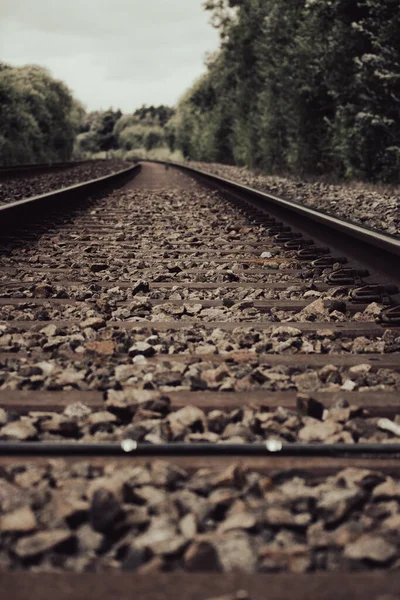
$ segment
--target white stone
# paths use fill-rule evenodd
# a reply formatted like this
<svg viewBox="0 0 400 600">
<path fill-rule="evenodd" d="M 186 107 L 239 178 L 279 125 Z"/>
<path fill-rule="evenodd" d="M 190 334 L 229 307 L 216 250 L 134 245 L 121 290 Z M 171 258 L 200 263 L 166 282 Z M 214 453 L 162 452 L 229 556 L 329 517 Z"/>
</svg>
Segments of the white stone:
<svg viewBox="0 0 400 600">
<path fill-rule="evenodd" d="M 356 386 L 356 383 L 349 379 L 348 379 L 346 380 L 345 380 L 341 387 L 342 390 L 347 391 L 353 391 Z"/>
</svg>

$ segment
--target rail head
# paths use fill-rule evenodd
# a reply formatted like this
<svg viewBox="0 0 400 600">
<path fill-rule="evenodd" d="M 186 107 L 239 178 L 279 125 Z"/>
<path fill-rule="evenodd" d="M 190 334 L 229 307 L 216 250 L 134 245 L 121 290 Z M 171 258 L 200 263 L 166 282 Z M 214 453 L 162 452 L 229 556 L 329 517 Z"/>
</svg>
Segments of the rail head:
<svg viewBox="0 0 400 600">
<path fill-rule="evenodd" d="M 0 166 L 0 178 L 12 176 L 13 177 L 41 174 L 47 172 L 62 170 L 91 163 L 99 162 L 106 159 L 86 159 L 84 160 L 64 161 L 37 163 L 29 163 L 16 165 Z"/>
<path fill-rule="evenodd" d="M 400 238 L 361 225 L 349 220 L 339 218 L 322 211 L 311 208 L 294 201 L 290 201 L 225 178 L 209 173 L 182 163 L 158 161 L 149 161 L 156 162 L 179 169 L 187 173 L 236 199 L 245 201 L 290 225 L 293 230 L 309 236 L 343 255 L 344 254 L 358 264 L 368 268 L 387 283 L 393 283 L 400 286 L 400 270 L 397 265 L 400 257 Z"/>
<path fill-rule="evenodd" d="M 365 240 L 382 248 L 386 248 L 400 257 L 400 237 L 393 236 L 368 227 L 362 226 L 351 220 L 338 218 L 323 211 L 311 208 L 293 200 L 288 200 L 250 187 L 227 178 L 221 177 L 184 164 L 163 162 L 166 164 L 200 176 L 216 183 L 219 183 L 225 186 L 230 186 L 233 190 L 240 191 L 246 194 L 288 209 L 298 214 L 303 217 L 306 217 L 340 231 L 349 233 L 354 237 Z"/>
<path fill-rule="evenodd" d="M 44 200 L 48 200 L 63 195 L 68 195 L 72 192 L 89 190 L 95 186 L 97 186 L 102 183 L 109 183 L 132 173 L 132 174 L 140 168 L 140 165 L 134 165 L 134 166 L 97 178 L 89 180 L 76 184 L 48 192 L 44 194 L 34 196 L 13 202 L 8 203 L 0 206 L 0 220 L 4 214 L 19 207 L 27 206 L 29 204 L 37 203 Z"/>
<path fill-rule="evenodd" d="M 205 457 L 210 456 L 218 458 L 226 456 L 238 458 L 251 457 L 314 457 L 319 458 L 328 457 L 350 459 L 356 457 L 361 459 L 372 460 L 387 457 L 400 459 L 400 443 L 362 443 L 358 444 L 340 443 L 309 443 L 295 442 L 285 443 L 277 439 L 268 439 L 264 442 L 256 443 L 236 443 L 180 442 L 151 444 L 138 442 L 130 438 L 117 442 L 50 442 L 44 441 L 36 442 L 32 441 L 24 442 L 0 442 L 0 456 L 25 456 L 29 457 L 38 456 L 47 457 L 64 456 L 88 456 L 95 457 L 124 456 L 128 455 L 132 457 Z"/>
</svg>

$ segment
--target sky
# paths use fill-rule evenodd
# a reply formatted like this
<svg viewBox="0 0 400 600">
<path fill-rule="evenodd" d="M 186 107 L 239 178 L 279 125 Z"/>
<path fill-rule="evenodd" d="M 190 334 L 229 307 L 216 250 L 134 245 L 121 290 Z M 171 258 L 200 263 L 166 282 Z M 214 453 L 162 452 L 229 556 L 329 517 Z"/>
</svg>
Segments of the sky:
<svg viewBox="0 0 400 600">
<path fill-rule="evenodd" d="M 124 112 L 131 112 L 142 105 L 161 104 L 174 105 L 195 79 L 205 71 L 204 61 L 206 52 L 214 52 L 218 47 L 218 33 L 209 24 L 210 15 L 202 9 L 202 0 L 0 0 L 0 60 L 12 65 L 38 64 L 47 67 L 55 78 L 63 80 L 88 110 L 119 108 Z"/>
</svg>

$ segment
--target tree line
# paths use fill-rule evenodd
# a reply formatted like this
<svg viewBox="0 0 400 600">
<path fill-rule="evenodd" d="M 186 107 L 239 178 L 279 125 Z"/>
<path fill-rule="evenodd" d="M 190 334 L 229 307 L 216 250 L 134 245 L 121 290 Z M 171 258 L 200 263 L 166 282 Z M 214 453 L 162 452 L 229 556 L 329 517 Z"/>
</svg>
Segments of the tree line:
<svg viewBox="0 0 400 600">
<path fill-rule="evenodd" d="M 119 110 L 110 109 L 91 112 L 87 112 L 64 83 L 53 78 L 45 68 L 34 65 L 15 67 L 0 62 L 0 165 L 7 166 L 19 164 L 66 161 L 72 158 L 88 158 L 107 155 L 119 156 L 123 158 L 144 158 L 153 152 L 162 151 L 160 158 L 166 158 L 171 154 L 168 148 L 174 146 L 173 133 L 167 127 L 169 121 L 176 111 L 169 106 L 143 106 L 126 115 Z"/>
<path fill-rule="evenodd" d="M 176 110 L 167 106 L 161 105 L 159 106 L 143 106 L 129 114 L 124 114 L 119 110 L 94 111 L 85 115 L 81 122 L 76 142 L 76 154 L 83 156 L 94 155 L 100 153 L 110 153 L 128 158 L 144 158 L 147 154 L 173 145 L 167 125 Z"/>
<path fill-rule="evenodd" d="M 83 108 L 73 97 L 66 85 L 62 82 L 54 79 L 47 70 L 39 66 L 12 67 L 0 62 L 0 164 L 6 166 L 17 164 L 63 161 L 68 161 L 72 157 L 75 137 L 84 112 Z"/>
<path fill-rule="evenodd" d="M 342 177 L 399 182 L 400 150 L 400 4 L 397 0 L 255 0 L 207 0 L 204 7 L 211 13 L 213 25 L 219 29 L 221 42 L 219 51 L 208 59 L 206 73 L 183 95 L 173 119 L 176 144 L 187 158 L 248 166 L 268 172 L 291 172 L 297 174 L 332 174 Z"/>
</svg>

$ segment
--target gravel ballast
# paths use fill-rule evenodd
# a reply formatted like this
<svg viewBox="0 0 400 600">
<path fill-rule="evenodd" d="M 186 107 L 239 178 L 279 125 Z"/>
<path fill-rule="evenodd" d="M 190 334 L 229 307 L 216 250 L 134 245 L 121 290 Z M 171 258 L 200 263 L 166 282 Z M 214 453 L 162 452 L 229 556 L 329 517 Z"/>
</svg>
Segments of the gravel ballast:
<svg viewBox="0 0 400 600">
<path fill-rule="evenodd" d="M 196 168 L 282 198 L 296 202 L 341 218 L 347 219 L 371 228 L 382 231 L 400 238 L 400 200 L 398 188 L 358 184 L 335 184 L 318 181 L 312 182 L 293 177 L 257 174 L 243 167 L 228 166 L 216 163 L 188 162 L 188 166 Z"/>
<path fill-rule="evenodd" d="M 163 571 L 276 572 L 356 571 L 374 569 L 398 569 L 400 544 L 398 533 L 400 517 L 398 500 L 400 481 L 373 470 L 348 468 L 324 479 L 279 472 L 272 477 L 233 464 L 225 469 L 201 469 L 191 473 L 169 462 L 155 461 L 147 466 L 122 465 L 93 466 L 88 462 L 77 462 L 71 466 L 59 459 L 45 465 L 29 466 L 18 464 L 4 468 L 1 475 L 0 516 L 1 563 L 3 568 L 26 569 L 37 573 L 56 570 L 81 572 L 88 571 L 121 570 L 147 574 Z"/>
<path fill-rule="evenodd" d="M 143 443 L 155 444 L 180 442 L 218 444 L 222 443 L 239 444 L 259 443 L 268 440 L 278 440 L 286 442 L 322 443 L 327 444 L 400 443 L 400 414 L 391 419 L 371 416 L 368 410 L 341 400 L 327 409 L 323 402 L 313 399 L 312 394 L 297 394 L 297 409 L 269 408 L 267 392 L 264 406 L 239 408 L 203 410 L 197 406 L 189 404 L 175 410 L 168 395 L 150 390 L 130 389 L 107 391 L 103 410 L 94 410 L 84 404 L 85 397 L 82 393 L 82 402 L 71 404 L 61 413 L 46 411 L 33 411 L 21 416 L 10 410 L 0 412 L 0 441 L 44 441 L 51 442 L 70 441 L 82 443 L 117 442 L 128 439 Z M 360 402 L 366 402 L 366 395 L 360 394 Z"/>
</svg>

